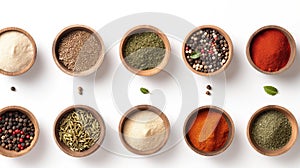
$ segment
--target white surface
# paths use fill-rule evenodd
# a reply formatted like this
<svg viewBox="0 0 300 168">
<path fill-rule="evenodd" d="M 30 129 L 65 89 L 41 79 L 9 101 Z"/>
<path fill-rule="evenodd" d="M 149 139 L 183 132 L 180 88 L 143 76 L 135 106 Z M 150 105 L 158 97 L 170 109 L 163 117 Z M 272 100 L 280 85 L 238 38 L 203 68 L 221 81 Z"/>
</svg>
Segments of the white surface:
<svg viewBox="0 0 300 168">
<path fill-rule="evenodd" d="M 300 140 L 298 139 L 292 149 L 285 154 L 277 157 L 267 157 L 258 153 L 250 146 L 246 137 L 246 128 L 248 120 L 255 110 L 269 104 L 281 105 L 287 108 L 295 115 L 296 119 L 300 121 L 299 111 L 300 107 L 298 100 L 300 77 L 300 65 L 299 54 L 290 69 L 282 74 L 274 76 L 263 75 L 252 68 L 245 57 L 245 47 L 249 37 L 256 30 L 264 25 L 275 24 L 286 28 L 293 36 L 299 45 L 300 34 L 299 1 L 264 1 L 254 0 L 246 2 L 238 0 L 224 1 L 226 0 L 206 1 L 201 0 L 173 2 L 152 0 L 147 2 L 135 1 L 63 1 L 53 0 L 51 1 L 5 1 L 1 3 L 0 18 L 0 28 L 14 26 L 22 28 L 29 32 L 35 40 L 38 48 L 37 61 L 29 72 L 19 77 L 0 76 L 0 107 L 11 105 L 19 105 L 25 107 L 34 113 L 39 122 L 41 131 L 38 143 L 32 151 L 23 157 L 13 159 L 0 156 L 1 167 L 73 167 L 118 167 L 127 165 L 131 167 L 182 167 L 188 164 L 192 167 L 208 167 L 212 168 L 221 167 L 297 167 L 300 163 Z M 169 150 L 157 156 L 140 158 L 124 157 L 111 152 L 102 148 L 86 158 L 72 158 L 61 151 L 54 142 L 52 129 L 54 121 L 59 112 L 74 103 L 73 88 L 73 78 L 65 74 L 57 68 L 52 58 L 52 42 L 59 31 L 65 27 L 74 24 L 85 24 L 97 30 L 118 18 L 141 12 L 162 12 L 178 16 L 196 25 L 212 24 L 221 27 L 230 35 L 234 45 L 234 57 L 226 72 L 225 103 L 223 107 L 231 116 L 236 126 L 236 133 L 232 144 L 225 152 L 217 156 L 208 158 L 199 155 L 190 150 L 182 138 Z M 119 139 L 111 139 L 110 135 L 115 134 L 121 114 L 115 108 L 112 98 L 111 88 L 109 75 L 114 73 L 108 64 L 106 69 L 95 81 L 96 86 L 94 90 L 97 104 L 108 127 L 114 128 L 107 132 L 108 136 L 103 145 L 121 146 Z M 165 90 L 166 95 L 173 94 L 170 98 L 166 97 L 166 113 L 172 123 L 179 118 L 185 118 L 189 111 L 182 116 L 172 112 L 172 103 L 177 107 L 181 91 L 175 81 L 162 80 L 167 82 L 160 86 L 162 89 L 170 84 Z M 144 97 L 137 100 L 133 97 L 140 96 L 134 89 L 146 85 L 150 88 L 155 88 L 153 81 L 164 79 L 163 74 L 160 79 L 134 78 L 128 89 L 128 95 L 133 104 L 148 103 L 148 99 Z M 199 106 L 211 103 L 210 99 L 204 95 L 206 83 L 210 83 L 210 79 L 193 75 L 199 87 Z M 262 87 L 268 84 L 276 86 L 280 93 L 273 97 L 265 94 Z M 180 57 L 181 44 L 175 40 L 170 40 L 172 46 Z M 171 130 L 171 135 L 182 135 L 182 124 Z M 111 49 L 112 54 L 115 58 L 104 58 L 110 63 L 114 60 L 119 61 L 117 50 Z M 10 91 L 10 86 L 16 86 L 17 92 Z M 212 83 L 213 88 L 220 84 Z M 85 87 L 86 83 L 83 82 L 79 84 Z M 298 45 L 296 52 L 300 53 Z"/>
</svg>

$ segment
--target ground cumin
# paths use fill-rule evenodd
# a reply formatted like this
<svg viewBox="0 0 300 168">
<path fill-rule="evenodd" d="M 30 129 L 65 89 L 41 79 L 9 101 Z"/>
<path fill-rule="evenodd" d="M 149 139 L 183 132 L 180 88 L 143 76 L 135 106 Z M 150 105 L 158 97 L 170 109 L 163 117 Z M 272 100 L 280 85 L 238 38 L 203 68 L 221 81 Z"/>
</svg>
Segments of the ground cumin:
<svg viewBox="0 0 300 168">
<path fill-rule="evenodd" d="M 227 122 L 222 114 L 220 113 L 215 112 L 211 109 L 209 110 L 206 109 L 199 111 L 197 116 L 194 122 L 190 127 L 190 129 L 188 132 L 188 137 L 192 145 L 199 150 L 203 151 L 204 152 L 211 152 L 216 151 L 220 149 L 226 144 L 228 137 L 229 131 L 229 127 Z"/>
</svg>

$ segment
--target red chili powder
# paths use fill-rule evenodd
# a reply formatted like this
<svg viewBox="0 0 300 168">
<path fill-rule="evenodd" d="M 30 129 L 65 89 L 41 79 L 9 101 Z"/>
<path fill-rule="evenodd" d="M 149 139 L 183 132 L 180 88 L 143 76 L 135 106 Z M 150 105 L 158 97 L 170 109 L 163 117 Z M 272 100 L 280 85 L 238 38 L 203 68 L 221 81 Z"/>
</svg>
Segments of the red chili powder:
<svg viewBox="0 0 300 168">
<path fill-rule="evenodd" d="M 280 30 L 274 29 L 267 29 L 263 31 L 258 33 L 253 39 L 250 46 L 250 53 L 252 60 L 257 67 L 264 71 L 267 71 L 272 72 L 280 70 L 282 68 L 288 63 L 290 56 L 291 51 L 289 42 L 286 36 Z"/>
<path fill-rule="evenodd" d="M 188 137 L 193 146 L 199 150 L 205 152 L 211 152 L 216 151 L 220 149 L 224 146 L 227 141 L 229 132 L 229 127 L 227 122 L 223 115 L 223 114 L 215 112 L 210 109 L 211 110 L 207 110 L 199 111 L 197 116 L 194 122 L 190 127 L 190 129 L 188 133 Z"/>
</svg>

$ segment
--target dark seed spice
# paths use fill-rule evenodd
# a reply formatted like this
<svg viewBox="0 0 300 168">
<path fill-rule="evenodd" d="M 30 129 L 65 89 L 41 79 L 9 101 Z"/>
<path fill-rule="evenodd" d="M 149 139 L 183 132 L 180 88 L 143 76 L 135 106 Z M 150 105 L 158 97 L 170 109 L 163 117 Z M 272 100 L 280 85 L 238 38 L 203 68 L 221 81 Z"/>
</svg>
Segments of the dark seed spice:
<svg viewBox="0 0 300 168">
<path fill-rule="evenodd" d="M 69 33 L 65 36 L 63 37 L 59 43 L 58 50 L 58 58 L 61 63 L 68 69 L 74 72 L 80 72 L 85 71 L 91 68 L 95 65 L 99 58 L 101 50 L 101 45 L 99 41 L 94 35 L 86 31 L 78 30 Z"/>
<path fill-rule="evenodd" d="M 211 94 L 211 92 L 210 91 L 206 91 L 206 95 L 210 96 Z"/>
<path fill-rule="evenodd" d="M 25 149 L 30 146 L 31 143 L 34 137 L 34 135 L 35 129 L 33 124 L 29 118 L 24 114 L 18 111 L 12 111 L 4 113 L 0 117 L 0 137 L 1 147 L 2 147 L 8 150 L 13 150 L 18 152 Z"/>
<path fill-rule="evenodd" d="M 285 115 L 278 111 L 272 110 L 271 111 L 267 111 L 258 116 L 255 120 L 252 125 L 251 132 L 251 136 L 255 143 L 259 146 L 265 149 L 271 150 L 275 150 L 279 149 L 283 147 L 289 142 L 291 135 L 292 130 L 291 125 L 289 121 L 285 116 Z"/>
<path fill-rule="evenodd" d="M 127 64 L 136 69 L 143 70 L 147 70 L 152 69 L 158 66 L 162 61 L 165 55 L 165 46 L 162 39 L 155 33 L 153 32 L 144 32 L 142 33 L 137 33 L 129 36 L 126 41 L 122 49 L 124 57 L 125 60 Z"/>
<path fill-rule="evenodd" d="M 11 87 L 11 91 L 14 91 L 15 93 L 16 89 L 15 87 Z"/>
<path fill-rule="evenodd" d="M 209 73 L 214 72 L 218 70 L 227 62 L 229 55 L 229 48 L 228 43 L 224 37 L 217 31 L 213 29 L 207 28 L 196 31 L 187 39 L 187 41 L 185 45 L 185 55 L 186 59 L 191 67 L 197 71 L 205 73 Z"/>
<path fill-rule="evenodd" d="M 79 95 L 83 95 L 83 88 L 79 86 L 78 89 L 78 93 Z"/>
</svg>

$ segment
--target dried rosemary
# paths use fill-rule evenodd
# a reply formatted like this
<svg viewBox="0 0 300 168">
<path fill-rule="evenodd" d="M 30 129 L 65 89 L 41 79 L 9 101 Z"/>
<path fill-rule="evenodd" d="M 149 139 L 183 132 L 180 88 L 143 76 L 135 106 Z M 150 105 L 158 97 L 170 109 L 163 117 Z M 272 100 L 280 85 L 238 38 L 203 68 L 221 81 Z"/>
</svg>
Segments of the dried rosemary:
<svg viewBox="0 0 300 168">
<path fill-rule="evenodd" d="M 59 130 L 59 139 L 73 151 L 80 152 L 84 151 L 92 147 L 99 138 L 100 134 L 100 125 L 98 121 L 96 119 L 90 112 L 80 109 L 76 109 L 76 110 L 70 113 L 65 117 L 61 120 Z"/>
</svg>

